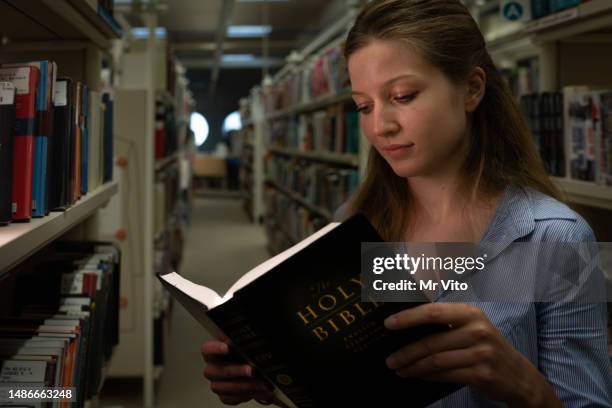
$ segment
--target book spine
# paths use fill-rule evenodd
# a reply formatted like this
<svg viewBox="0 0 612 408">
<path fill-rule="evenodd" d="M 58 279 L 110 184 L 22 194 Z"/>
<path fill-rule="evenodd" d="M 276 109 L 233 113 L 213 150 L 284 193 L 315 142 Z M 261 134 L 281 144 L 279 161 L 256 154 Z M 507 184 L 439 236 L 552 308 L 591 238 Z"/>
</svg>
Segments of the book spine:
<svg viewBox="0 0 612 408">
<path fill-rule="evenodd" d="M 12 181 L 13 151 L 13 143 L 15 120 L 15 86 L 9 82 L 2 82 L 0 85 L 0 224 L 6 224 L 10 222 L 11 218 L 11 203 Z"/>
<path fill-rule="evenodd" d="M 299 407 L 309 408 L 316 406 L 306 385 L 295 370 L 288 366 L 285 360 L 279 354 L 265 336 L 258 332 L 257 328 L 252 325 L 251 321 L 234 298 L 220 306 L 209 311 L 208 315 L 230 340 L 236 348 L 277 390 Z"/>
</svg>

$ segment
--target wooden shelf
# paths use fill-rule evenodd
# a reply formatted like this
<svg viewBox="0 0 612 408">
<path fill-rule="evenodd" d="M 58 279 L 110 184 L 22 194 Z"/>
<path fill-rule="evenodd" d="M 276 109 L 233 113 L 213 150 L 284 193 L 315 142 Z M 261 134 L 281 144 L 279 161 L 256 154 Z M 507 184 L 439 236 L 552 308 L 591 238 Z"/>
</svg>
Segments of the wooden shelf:
<svg viewBox="0 0 612 408">
<path fill-rule="evenodd" d="M 530 22 L 525 25 L 525 31 L 529 33 L 533 36 L 535 42 L 544 42 L 568 39 L 568 38 L 579 35 L 602 30 L 609 30 L 612 25 L 612 2 L 609 0 L 591 0 L 575 7 L 561 11 L 556 13 Z"/>
<path fill-rule="evenodd" d="M 111 44 L 110 39 L 120 38 L 121 34 L 116 23 L 110 16 L 104 17 L 90 7 L 85 0 L 0 0 L 0 23 L 3 35 L 7 36 L 11 42 L 29 41 L 84 40 L 92 42 L 102 49 L 109 48 Z"/>
<path fill-rule="evenodd" d="M 564 178 L 551 177 L 552 179 L 558 187 L 566 196 L 568 200 L 573 203 L 595 207 L 611 210 L 612 208 L 612 186 L 608 186 L 598 185 L 592 182 L 589 182 Z"/>
<path fill-rule="evenodd" d="M 310 102 L 302 103 L 294 107 L 275 112 L 267 116 L 266 115 L 266 120 L 273 120 L 305 112 L 318 110 L 326 107 L 332 105 L 349 101 L 351 100 L 351 94 L 348 90 L 339 94 L 321 97 Z"/>
<path fill-rule="evenodd" d="M 313 212 L 325 218 L 330 221 L 333 219 L 333 214 L 329 211 L 323 208 L 319 207 L 308 201 L 300 195 L 278 184 L 272 180 L 268 179 L 267 178 L 266 183 L 308 209 Z"/>
<path fill-rule="evenodd" d="M 22 261 L 47 244 L 59 237 L 64 233 L 74 227 L 97 210 L 105 205 L 108 201 L 118 190 L 118 183 L 112 181 L 87 194 L 71 207 L 63 212 L 52 212 L 47 217 L 33 219 L 26 223 L 16 223 L 0 228 L 0 273 L 4 272 Z"/>
<path fill-rule="evenodd" d="M 328 152 L 317 152 L 303 151 L 296 149 L 292 149 L 276 147 L 270 147 L 269 151 L 276 154 L 293 157 L 296 157 L 312 161 L 342 165 L 353 167 L 358 167 L 359 163 L 359 157 L 355 154 L 343 154 Z"/>
</svg>

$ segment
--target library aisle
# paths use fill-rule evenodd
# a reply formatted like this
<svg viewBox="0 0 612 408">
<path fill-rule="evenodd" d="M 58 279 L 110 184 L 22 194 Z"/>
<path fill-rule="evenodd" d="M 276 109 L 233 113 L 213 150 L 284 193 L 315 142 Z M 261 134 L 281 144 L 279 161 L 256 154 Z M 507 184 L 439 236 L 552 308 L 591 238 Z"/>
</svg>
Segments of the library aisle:
<svg viewBox="0 0 612 408">
<path fill-rule="evenodd" d="M 269 257 L 266 247 L 266 239 L 264 231 L 260 226 L 250 223 L 242 208 L 241 201 L 229 198 L 200 198 L 194 200 L 193 221 L 188 230 L 181 272 L 185 278 L 208 286 L 219 293 L 223 293 L 243 274 Z M 211 408 L 223 406 L 216 395 L 211 390 L 202 373 L 204 367 L 199 347 L 203 340 L 212 338 L 181 305 L 176 304 L 172 311 L 170 333 L 168 337 L 168 359 L 159 380 L 156 402 L 158 408 L 191 407 L 202 407 Z M 102 408 L 140 408 L 141 382 L 131 381 L 108 381 L 102 393 Z M 256 402 L 240 405 L 248 408 L 262 406 Z"/>
</svg>

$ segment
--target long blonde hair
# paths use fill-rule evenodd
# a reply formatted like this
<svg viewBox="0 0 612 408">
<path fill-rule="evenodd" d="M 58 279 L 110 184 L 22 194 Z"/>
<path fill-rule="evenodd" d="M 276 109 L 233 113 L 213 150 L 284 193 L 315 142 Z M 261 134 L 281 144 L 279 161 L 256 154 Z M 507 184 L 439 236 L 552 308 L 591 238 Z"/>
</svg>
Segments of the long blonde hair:
<svg viewBox="0 0 612 408">
<path fill-rule="evenodd" d="M 457 84 L 465 83 L 475 67 L 481 67 L 486 75 L 485 95 L 470 119 L 470 138 L 468 152 L 463 168 L 465 179 L 472 192 L 472 200 L 477 193 L 492 194 L 502 191 L 508 185 L 530 187 L 561 200 L 561 195 L 548 176 L 537 151 L 526 122 L 508 86 L 499 73 L 486 49 L 483 36 L 466 7 L 456 0 L 375 0 L 364 7 L 348 35 L 344 50 L 344 57 L 347 62 L 351 55 L 374 40 L 398 40 L 408 45 L 445 74 L 448 79 Z M 389 165 L 375 149 L 370 150 L 366 176 L 350 203 L 348 214 L 363 211 L 385 240 L 402 240 L 409 220 L 408 207 L 410 196 L 406 180 L 396 175 Z"/>
</svg>

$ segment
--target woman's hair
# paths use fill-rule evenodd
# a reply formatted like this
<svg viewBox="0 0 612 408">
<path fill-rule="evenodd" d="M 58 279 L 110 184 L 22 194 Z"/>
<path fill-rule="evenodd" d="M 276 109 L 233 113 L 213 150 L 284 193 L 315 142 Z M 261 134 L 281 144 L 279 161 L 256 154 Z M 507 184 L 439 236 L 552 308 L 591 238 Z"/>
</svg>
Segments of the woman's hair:
<svg viewBox="0 0 612 408">
<path fill-rule="evenodd" d="M 344 55 L 347 63 L 351 55 L 374 40 L 398 40 L 417 52 L 455 84 L 465 83 L 475 67 L 480 67 L 486 73 L 486 84 L 484 97 L 469 119 L 470 138 L 467 156 L 464 165 L 464 179 L 473 200 L 478 193 L 487 195 L 501 192 L 508 185 L 531 187 L 560 200 L 560 194 L 549 178 L 537 152 L 525 120 L 508 86 L 499 73 L 485 47 L 485 41 L 478 27 L 466 7 L 456 0 L 375 0 L 365 6 L 350 31 L 345 44 Z M 374 148 L 370 150 L 367 173 L 365 179 L 351 201 L 348 213 L 364 212 L 383 238 L 389 240 L 403 240 L 403 235 L 409 221 L 407 206 L 410 202 L 408 184 L 405 179 L 397 176 L 387 162 Z"/>
</svg>

